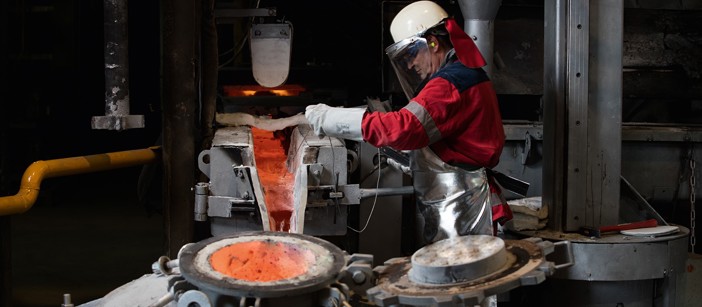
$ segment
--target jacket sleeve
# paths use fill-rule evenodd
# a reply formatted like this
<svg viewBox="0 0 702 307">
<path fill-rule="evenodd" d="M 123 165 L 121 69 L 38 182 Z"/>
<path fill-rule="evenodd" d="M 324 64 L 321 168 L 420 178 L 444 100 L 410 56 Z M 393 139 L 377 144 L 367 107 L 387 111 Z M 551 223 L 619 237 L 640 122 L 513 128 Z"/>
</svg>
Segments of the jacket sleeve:
<svg viewBox="0 0 702 307">
<path fill-rule="evenodd" d="M 460 97 L 455 88 L 451 83 L 442 78 L 434 78 L 428 82 L 418 95 L 409 102 L 407 106 L 396 112 L 381 113 L 377 112 L 366 114 L 362 123 L 362 133 L 365 141 L 377 147 L 388 146 L 400 150 L 410 150 L 422 148 L 440 139 L 441 135 L 438 130 L 436 120 L 444 123 L 451 118 L 450 114 L 456 115 L 459 111 L 459 105 Z"/>
<path fill-rule="evenodd" d="M 412 150 L 422 148 L 428 145 L 429 141 L 424 128 L 414 114 L 404 108 L 398 111 L 384 113 L 380 112 L 367 113 L 364 117 L 362 123 L 362 131 L 363 139 L 370 144 L 377 147 L 387 146 L 399 150 Z"/>
</svg>

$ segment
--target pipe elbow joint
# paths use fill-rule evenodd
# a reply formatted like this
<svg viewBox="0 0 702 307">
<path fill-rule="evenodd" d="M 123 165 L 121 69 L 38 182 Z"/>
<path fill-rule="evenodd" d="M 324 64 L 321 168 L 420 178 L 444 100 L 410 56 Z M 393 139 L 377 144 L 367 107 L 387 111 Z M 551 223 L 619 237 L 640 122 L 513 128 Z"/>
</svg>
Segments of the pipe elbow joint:
<svg viewBox="0 0 702 307">
<path fill-rule="evenodd" d="M 26 188 L 21 188 L 19 192 L 16 195 L 4 197 L 0 197 L 0 216 L 12 215 L 26 212 L 31 208 L 36 201 L 38 197 L 38 190 Z"/>
</svg>

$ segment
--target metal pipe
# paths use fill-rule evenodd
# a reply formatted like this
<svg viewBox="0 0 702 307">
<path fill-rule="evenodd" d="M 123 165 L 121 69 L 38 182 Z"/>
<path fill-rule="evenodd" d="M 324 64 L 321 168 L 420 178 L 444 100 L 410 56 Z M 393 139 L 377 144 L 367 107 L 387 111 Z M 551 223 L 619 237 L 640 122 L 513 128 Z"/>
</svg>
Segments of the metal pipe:
<svg viewBox="0 0 702 307">
<path fill-rule="evenodd" d="M 198 127 L 198 91 L 196 87 L 197 65 L 196 43 L 202 26 L 197 18 L 201 10 L 201 2 L 188 0 L 171 0 L 162 2 L 162 47 L 164 51 L 162 56 L 163 78 L 162 120 L 163 142 L 164 184 L 163 202 L 167 236 L 166 248 L 168 256 L 175 258 L 181 246 L 194 241 L 195 233 L 195 223 L 193 215 L 194 198 L 191 189 L 197 181 L 195 180 L 197 151 L 201 148 L 196 148 Z"/>
<path fill-rule="evenodd" d="M 119 116 L 128 115 L 130 110 L 129 101 L 128 29 L 128 14 L 127 1 L 121 0 L 106 0 L 104 3 L 104 28 L 105 40 L 104 52 L 105 74 L 105 115 L 110 116 Z"/>
<path fill-rule="evenodd" d="M 207 203 L 209 191 L 209 184 L 207 183 L 201 182 L 196 184 L 195 189 L 194 216 L 195 221 L 207 221 Z"/>
<path fill-rule="evenodd" d="M 359 189 L 359 195 L 361 200 L 366 198 L 378 196 L 379 197 L 386 196 L 407 195 L 414 194 L 414 186 L 402 186 L 404 187 L 383 188 Z"/>
<path fill-rule="evenodd" d="M 63 301 L 64 301 L 62 305 L 60 306 L 65 307 L 74 307 L 74 305 L 71 300 L 71 295 L 69 294 L 63 294 Z"/>
<path fill-rule="evenodd" d="M 462 0 L 457 2 L 464 18 L 464 30 L 474 41 L 484 58 L 487 64 L 485 70 L 488 76 L 492 77 L 493 58 L 494 48 L 494 20 L 501 5 L 502 0 Z"/>
<path fill-rule="evenodd" d="M 160 146 L 143 149 L 115 152 L 83 156 L 41 161 L 36 161 L 29 166 L 24 173 L 18 193 L 12 196 L 0 197 L 0 216 L 16 214 L 25 212 L 31 208 L 37 199 L 41 183 L 44 178 L 49 178 L 95 172 L 146 164 L 156 162 L 160 155 Z"/>
<path fill-rule="evenodd" d="M 149 307 L 162 307 L 166 306 L 170 303 L 175 300 L 175 296 L 173 293 L 169 292 L 163 296 L 157 300 L 158 301 L 148 306 Z"/>
<path fill-rule="evenodd" d="M 129 82 L 128 39 L 128 9 L 127 0 L 104 0 L 103 10 L 104 16 L 104 44 L 105 94 L 105 116 L 93 116 L 91 124 L 93 129 L 123 130 L 134 128 L 144 128 L 144 115 L 130 115 Z"/>
</svg>

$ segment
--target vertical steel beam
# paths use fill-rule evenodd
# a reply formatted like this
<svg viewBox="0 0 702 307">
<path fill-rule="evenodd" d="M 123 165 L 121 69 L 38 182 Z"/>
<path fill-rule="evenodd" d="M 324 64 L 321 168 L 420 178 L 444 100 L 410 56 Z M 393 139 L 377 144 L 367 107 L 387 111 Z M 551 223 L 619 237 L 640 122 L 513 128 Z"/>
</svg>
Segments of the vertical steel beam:
<svg viewBox="0 0 702 307">
<path fill-rule="evenodd" d="M 588 79 L 590 96 L 588 103 L 588 159 L 587 190 L 588 210 L 585 222 L 587 226 L 611 225 L 619 223 L 621 159 L 621 125 L 623 82 L 623 42 L 624 12 L 623 1 L 590 0 L 589 67 Z"/>
<path fill-rule="evenodd" d="M 544 99 L 544 135 L 543 200 L 552 210 L 549 223 L 552 229 L 559 231 L 576 231 L 582 226 L 597 226 L 617 223 L 619 216 L 619 178 L 621 170 L 621 130 L 623 11 L 623 3 L 595 0 L 547 0 L 545 4 Z"/>
<path fill-rule="evenodd" d="M 589 216 L 588 212 L 593 209 L 592 199 L 588 199 L 588 184 L 587 180 L 590 143 L 588 136 L 589 123 L 588 118 L 588 79 L 590 75 L 588 71 L 589 38 L 590 26 L 589 15 L 590 5 L 588 0 L 570 0 L 567 4 L 567 15 L 565 23 L 566 39 L 565 78 L 566 82 L 565 97 L 567 122 L 566 127 L 567 134 L 566 139 L 566 167 L 563 171 L 566 185 L 566 203 L 565 230 L 577 230 Z"/>
<path fill-rule="evenodd" d="M 190 189 L 195 185 L 196 160 L 195 149 L 197 125 L 197 96 L 195 75 L 197 75 L 196 60 L 196 31 L 200 28 L 195 14 L 200 8 L 200 2 L 188 0 L 162 0 L 163 16 L 163 128 L 164 197 L 167 254 L 174 259 L 180 247 L 192 241 L 194 236 L 194 195 Z"/>
<path fill-rule="evenodd" d="M 549 215 L 549 227 L 556 231 L 563 231 L 565 212 L 566 187 L 565 174 L 561 171 L 565 168 L 566 158 L 565 160 L 567 134 L 566 105 L 566 52 L 567 48 L 566 39 L 567 0 L 544 0 L 544 75 L 543 116 L 543 166 L 542 175 L 543 193 L 542 198 L 543 202 L 551 211 Z"/>
</svg>

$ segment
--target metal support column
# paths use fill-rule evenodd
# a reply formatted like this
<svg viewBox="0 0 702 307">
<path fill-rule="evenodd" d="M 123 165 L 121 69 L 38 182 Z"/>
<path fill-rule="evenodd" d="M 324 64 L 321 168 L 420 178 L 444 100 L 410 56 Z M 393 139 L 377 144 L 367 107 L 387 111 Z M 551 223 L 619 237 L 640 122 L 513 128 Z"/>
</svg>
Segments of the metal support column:
<svg viewBox="0 0 702 307">
<path fill-rule="evenodd" d="M 175 258 L 179 249 L 185 244 L 192 242 L 194 235 L 194 218 L 193 208 L 194 198 L 191 189 L 195 184 L 196 160 L 195 149 L 197 126 L 197 96 L 195 75 L 197 75 L 196 56 L 196 31 L 200 28 L 194 12 L 199 11 L 201 2 L 185 0 L 169 0 L 163 2 L 163 123 L 164 196 L 167 242 L 166 250 L 169 257 Z"/>
<path fill-rule="evenodd" d="M 544 74 L 543 117 L 543 168 L 542 173 L 543 189 L 542 202 L 550 209 L 548 226 L 555 231 L 563 231 L 565 206 L 566 184 L 563 170 L 566 162 L 565 155 L 567 147 L 565 142 L 567 133 L 566 126 L 566 90 L 565 64 L 567 45 L 565 44 L 566 30 L 567 1 L 559 0 L 546 0 L 544 4 Z"/>
<path fill-rule="evenodd" d="M 547 0 L 545 4 L 544 103 L 544 133 L 543 202 L 552 210 L 549 215 L 549 230 L 533 232 L 533 234 L 551 240 L 568 240 L 572 242 L 573 265 L 557 272 L 535 292 L 538 299 L 532 301 L 538 306 L 562 306 L 577 302 L 579 306 L 680 306 L 683 296 L 686 243 L 689 230 L 681 225 L 678 232 L 658 237 L 639 237 L 615 234 L 599 237 L 581 236 L 575 232 L 582 226 L 596 227 L 621 223 L 620 207 L 625 208 L 621 202 L 621 156 L 622 140 L 621 109 L 622 103 L 623 5 L 622 1 L 588 0 Z"/>
<path fill-rule="evenodd" d="M 590 10 L 589 53 L 584 54 L 589 57 L 588 87 L 586 90 L 590 93 L 587 106 L 588 122 L 587 140 L 588 148 L 586 170 L 586 204 L 587 208 L 584 224 L 590 226 L 612 225 L 622 222 L 620 218 L 621 146 L 622 142 L 621 131 L 622 98 L 623 94 L 623 47 L 624 9 L 622 1 L 591 1 Z M 582 226 L 578 222 L 566 224 L 571 227 Z M 572 221 L 578 221 L 572 215 Z"/>
<path fill-rule="evenodd" d="M 553 209 L 549 223 L 555 231 L 577 231 L 580 226 L 598 226 L 618 223 L 619 213 L 621 158 L 622 53 L 623 37 L 623 6 L 620 2 L 611 4 L 602 1 L 548 0 L 545 5 L 544 139 L 544 203 Z"/>
<path fill-rule="evenodd" d="M 128 28 L 128 0 L 105 0 L 103 5 L 104 19 L 104 53 L 105 85 L 105 116 L 93 116 L 91 125 L 93 129 L 122 130 L 136 128 L 143 128 L 145 124 L 143 115 L 130 115 L 129 86 Z"/>
</svg>

